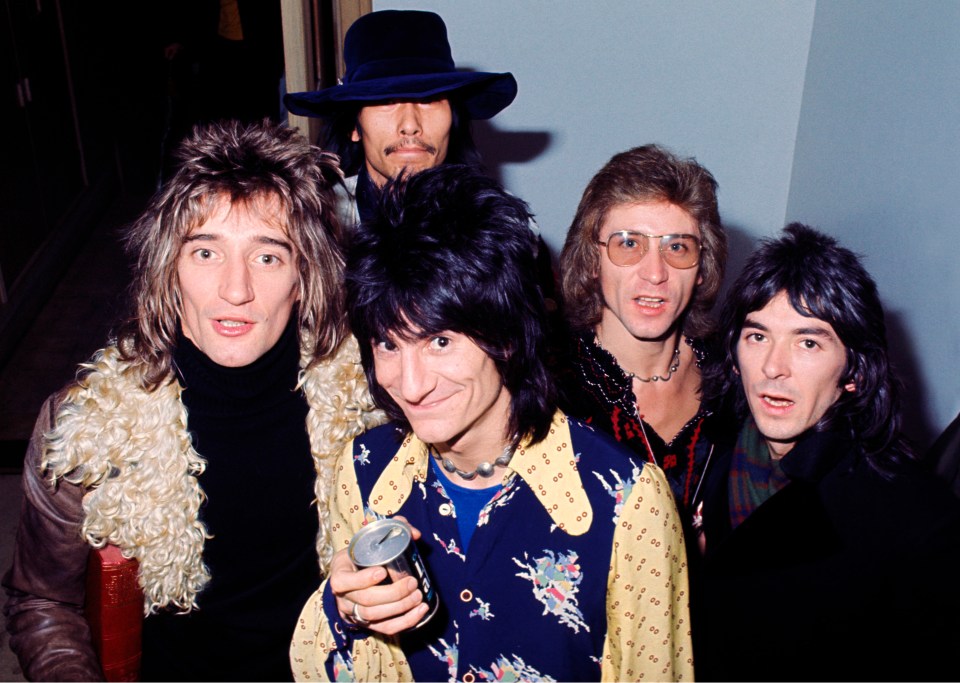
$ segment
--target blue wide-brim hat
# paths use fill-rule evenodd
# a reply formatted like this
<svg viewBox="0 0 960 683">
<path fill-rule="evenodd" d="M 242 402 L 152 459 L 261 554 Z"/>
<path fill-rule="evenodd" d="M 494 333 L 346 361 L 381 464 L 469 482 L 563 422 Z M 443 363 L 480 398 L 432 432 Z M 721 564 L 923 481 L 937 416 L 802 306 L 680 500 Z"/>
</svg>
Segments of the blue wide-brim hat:
<svg viewBox="0 0 960 683">
<path fill-rule="evenodd" d="M 436 13 L 407 10 L 385 10 L 367 14 L 356 20 L 347 31 L 344 44 L 345 74 L 337 85 L 322 90 L 287 94 L 283 99 L 289 112 L 304 116 L 332 116 L 348 104 L 360 104 L 391 100 L 415 100 L 432 98 L 455 92 L 472 119 L 488 119 L 509 105 L 517 94 L 517 83 L 511 73 L 459 72 L 455 68 L 444 22 Z"/>
</svg>

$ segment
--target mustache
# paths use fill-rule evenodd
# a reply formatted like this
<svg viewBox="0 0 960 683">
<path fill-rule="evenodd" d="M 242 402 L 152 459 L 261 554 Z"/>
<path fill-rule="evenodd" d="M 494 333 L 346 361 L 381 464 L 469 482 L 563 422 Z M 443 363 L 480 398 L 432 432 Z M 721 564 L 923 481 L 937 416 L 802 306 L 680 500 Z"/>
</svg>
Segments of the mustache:
<svg viewBox="0 0 960 683">
<path fill-rule="evenodd" d="M 387 155 L 391 154 L 401 149 L 408 148 L 417 148 L 432 154 L 437 154 L 437 149 L 420 138 L 412 137 L 414 138 L 404 138 L 397 142 L 386 147 L 384 151 Z"/>
</svg>

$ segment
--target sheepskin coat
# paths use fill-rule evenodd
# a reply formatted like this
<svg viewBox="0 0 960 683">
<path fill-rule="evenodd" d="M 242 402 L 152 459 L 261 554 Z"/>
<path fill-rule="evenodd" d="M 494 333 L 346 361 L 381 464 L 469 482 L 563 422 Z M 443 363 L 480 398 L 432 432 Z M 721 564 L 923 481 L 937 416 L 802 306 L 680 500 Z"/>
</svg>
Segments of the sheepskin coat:
<svg viewBox="0 0 960 683">
<path fill-rule="evenodd" d="M 117 545 L 125 556 L 138 559 L 146 613 L 168 605 L 187 611 L 196 605 L 196 596 L 210 579 L 201 559 L 207 533 L 198 515 L 203 496 L 198 477 L 206 466 L 187 434 L 187 414 L 181 399 L 182 386 L 173 378 L 151 393 L 146 391 L 114 345 L 97 352 L 79 381 L 69 388 L 57 412 L 56 427 L 47 436 L 41 467 L 54 482 L 61 479 L 84 488 L 82 534 L 91 546 Z M 315 487 L 320 526 L 316 545 L 322 569 L 326 569 L 331 557 L 327 508 L 332 457 L 346 441 L 382 421 L 382 414 L 374 408 L 360 363 L 356 341 L 350 336 L 334 356 L 300 374 L 299 386 L 309 403 L 307 427 L 317 475 Z"/>
</svg>

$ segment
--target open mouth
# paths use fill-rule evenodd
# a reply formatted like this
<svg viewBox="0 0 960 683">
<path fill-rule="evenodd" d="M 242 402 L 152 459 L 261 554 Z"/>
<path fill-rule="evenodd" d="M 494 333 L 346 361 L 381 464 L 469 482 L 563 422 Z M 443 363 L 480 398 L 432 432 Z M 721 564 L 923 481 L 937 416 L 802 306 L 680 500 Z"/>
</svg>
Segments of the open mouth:
<svg viewBox="0 0 960 683">
<path fill-rule="evenodd" d="M 665 304 L 665 300 L 662 298 L 641 296 L 633 299 L 639 306 L 647 308 L 660 308 Z"/>
<path fill-rule="evenodd" d="M 761 400 L 770 406 L 780 408 L 792 406 L 794 401 L 784 398 L 766 394 L 761 395 Z"/>
<path fill-rule="evenodd" d="M 215 318 L 213 321 L 215 330 L 221 335 L 230 336 L 239 336 L 244 335 L 250 331 L 253 327 L 254 323 L 250 320 L 234 319 L 219 319 Z"/>
</svg>

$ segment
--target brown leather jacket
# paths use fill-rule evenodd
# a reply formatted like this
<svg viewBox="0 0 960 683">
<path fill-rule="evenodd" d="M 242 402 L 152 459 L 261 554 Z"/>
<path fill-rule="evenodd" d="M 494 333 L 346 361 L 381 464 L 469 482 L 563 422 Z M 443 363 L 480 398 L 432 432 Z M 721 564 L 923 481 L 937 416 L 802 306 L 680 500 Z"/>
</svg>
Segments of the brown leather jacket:
<svg viewBox="0 0 960 683">
<path fill-rule="evenodd" d="M 26 679 L 34 681 L 80 681 L 103 680 L 103 674 L 92 644 L 90 629 L 83 613 L 86 568 L 90 549 L 80 534 L 83 513 L 81 503 L 84 490 L 61 480 L 55 488 L 42 477 L 39 469 L 44 433 L 52 428 L 60 396 L 53 396 L 44 403 L 27 450 L 23 473 L 23 501 L 12 566 L 3 579 L 8 598 L 4 608 L 11 648 L 17 656 Z"/>
</svg>

